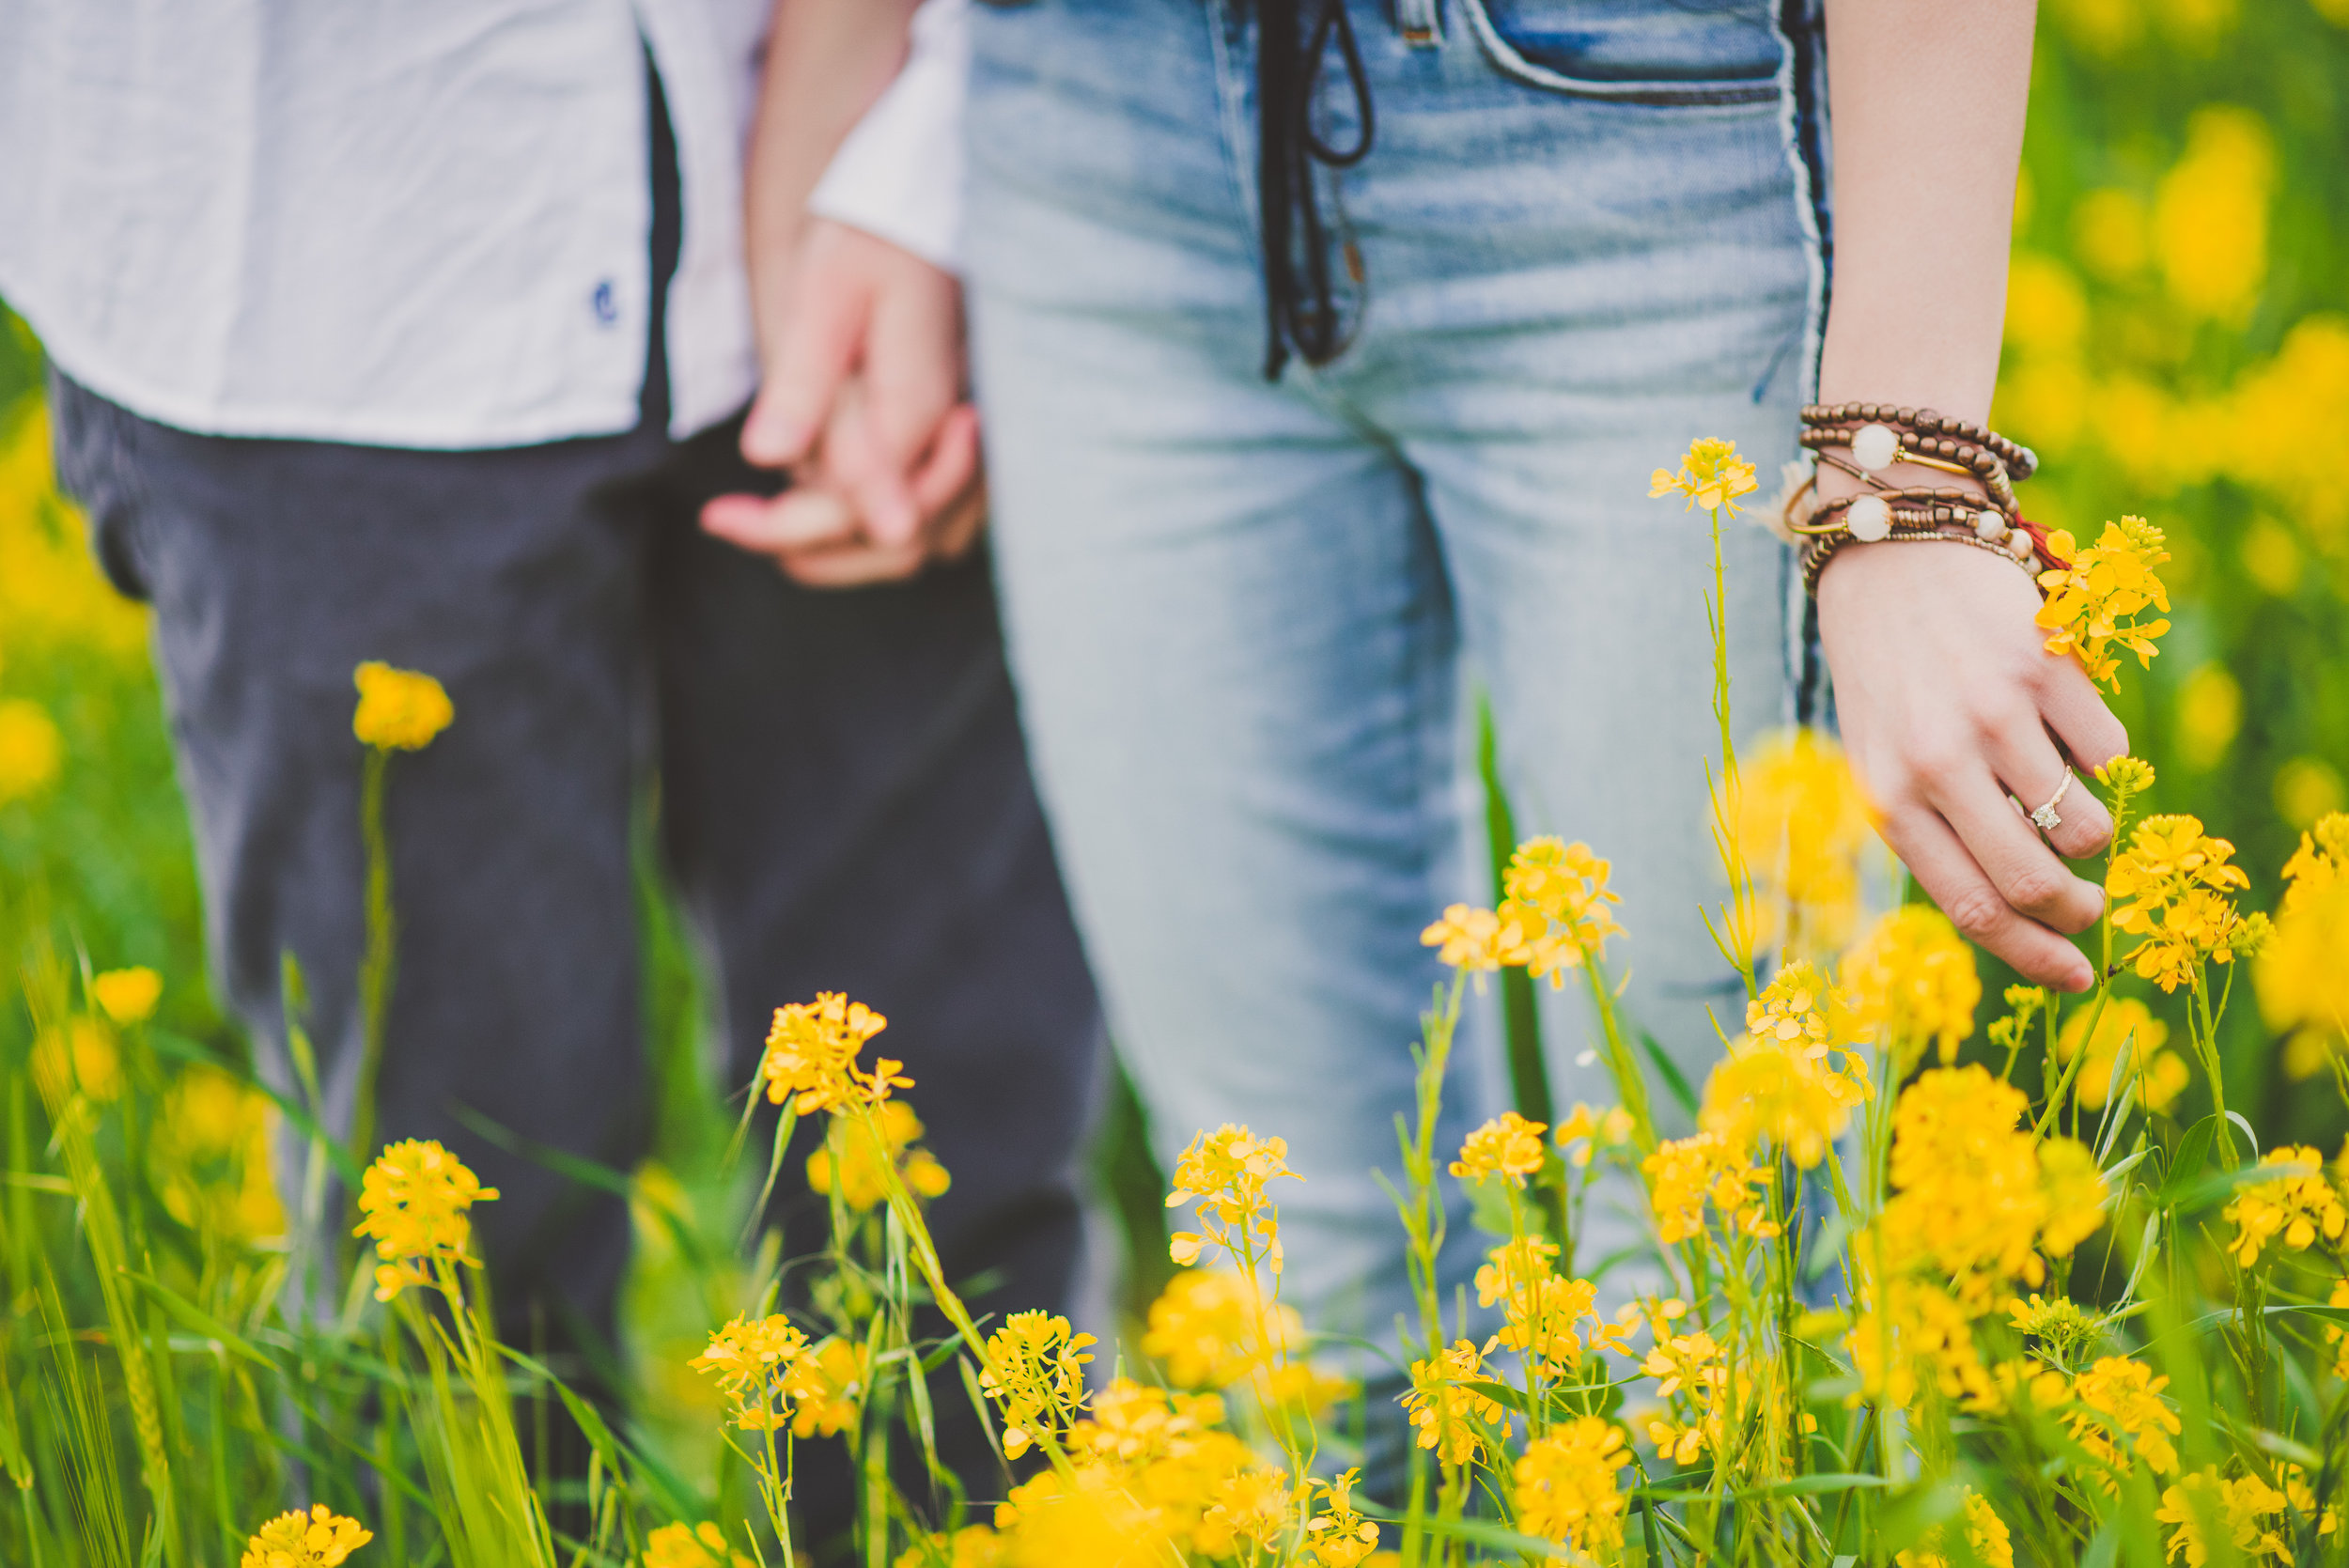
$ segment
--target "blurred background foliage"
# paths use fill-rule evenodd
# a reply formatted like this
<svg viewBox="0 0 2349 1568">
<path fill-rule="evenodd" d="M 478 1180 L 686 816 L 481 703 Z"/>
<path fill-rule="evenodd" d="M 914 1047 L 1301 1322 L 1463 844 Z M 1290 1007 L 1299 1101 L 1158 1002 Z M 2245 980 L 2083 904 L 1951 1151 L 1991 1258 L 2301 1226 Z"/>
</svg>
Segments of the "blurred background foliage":
<svg viewBox="0 0 2349 1568">
<path fill-rule="evenodd" d="M 2024 502 L 2038 520 L 2089 533 L 2123 512 L 2148 516 L 2170 534 L 2176 627 L 2150 675 L 2132 675 L 2122 700 L 2136 749 L 2161 769 L 2155 809 L 2192 812 L 2236 843 L 2262 905 L 2303 827 L 2349 799 L 2349 485 L 2339 455 L 2349 433 L 2349 0 L 2045 0 L 2018 213 L 2006 359 L 1995 418 L 2046 459 Z M 156 1027 L 236 1063 L 245 1051 L 207 989 L 198 891 L 141 611 L 113 596 L 89 562 L 78 520 L 52 489 L 39 344 L 0 309 L 0 955 L 13 962 L 42 937 L 102 968 L 144 963 L 169 977 Z M 640 1222 L 653 1206 L 686 1219 L 723 1256 L 741 1209 L 715 1169 L 729 1120 L 705 1063 L 690 949 L 649 880 L 646 898 L 661 1135 L 636 1186 Z M 689 1475 L 712 1464 L 704 1389 L 675 1370 L 731 1304 L 724 1281 L 685 1268 L 667 1225 L 641 1222 L 629 1359 L 648 1375 L 639 1405 Z M 2295 1094 L 2249 1004 L 2232 1009 L 2230 1104 L 2256 1106 L 2264 1141 L 2339 1140 L 2332 1096 Z M 1102 1186 L 1128 1235 L 1155 1234 L 1157 1187 L 1123 1099 L 1105 1127 Z M 0 1061 L 25 1061 L 28 1017 L 0 978 Z M 1163 1250 L 1141 1245 L 1134 1261 L 1162 1267 Z"/>
</svg>

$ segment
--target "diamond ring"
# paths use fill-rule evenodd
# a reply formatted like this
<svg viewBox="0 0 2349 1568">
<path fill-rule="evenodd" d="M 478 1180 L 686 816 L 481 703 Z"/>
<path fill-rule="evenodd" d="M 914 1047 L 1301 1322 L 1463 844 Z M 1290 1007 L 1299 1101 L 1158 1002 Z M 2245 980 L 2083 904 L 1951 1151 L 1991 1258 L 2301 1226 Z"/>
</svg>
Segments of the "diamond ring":
<svg viewBox="0 0 2349 1568">
<path fill-rule="evenodd" d="M 2063 779 L 2051 798 L 2043 805 L 2029 813 L 2030 821 L 2043 832 L 2051 831 L 2062 824 L 2057 809 L 2074 781 L 2075 775 L 2067 768 Z"/>
</svg>

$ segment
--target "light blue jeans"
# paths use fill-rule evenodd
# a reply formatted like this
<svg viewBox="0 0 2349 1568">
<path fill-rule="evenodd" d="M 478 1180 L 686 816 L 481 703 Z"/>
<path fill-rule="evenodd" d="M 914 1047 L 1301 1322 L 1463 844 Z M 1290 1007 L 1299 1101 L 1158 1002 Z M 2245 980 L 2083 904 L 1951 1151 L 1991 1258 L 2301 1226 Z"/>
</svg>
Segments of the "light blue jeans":
<svg viewBox="0 0 2349 1568">
<path fill-rule="evenodd" d="M 1814 367 L 1825 284 L 1814 143 L 1815 32 L 1761 0 L 1704 9 L 1649 0 L 1349 0 L 1377 119 L 1368 159 L 1321 183 L 1323 215 L 1360 248 L 1359 332 L 1335 363 L 1267 381 L 1254 184 L 1253 8 L 1242 0 L 1039 0 L 979 13 L 971 116 L 972 323 L 1010 648 L 1039 782 L 1117 1043 L 1144 1099 L 1160 1160 L 1226 1121 L 1284 1137 L 1303 1183 L 1282 1190 L 1288 1294 L 1315 1320 L 1389 1343 L 1408 1300 L 1400 1227 L 1374 1172 L 1394 1178 L 1423 1011 L 1445 976 L 1419 934 L 1447 903 L 1494 895 L 1464 827 L 1482 808 L 1463 736 L 1478 688 L 1488 694 L 1519 831 L 1584 840 L 1613 860 L 1626 937 L 1609 955 L 1631 1011 L 1698 1081 L 1743 1001 L 1700 921 L 1721 887 L 1706 829 L 1705 759 L 1718 751 L 1705 609 L 1713 561 L 1705 518 L 1645 492 L 1696 435 L 1733 437 L 1774 490 Z M 1749 732 L 1787 721 L 1804 648 L 1783 551 L 1743 521 L 1727 539 L 1730 655 L 1740 722 Z M 1583 994 L 1571 988 L 1550 1001 L 1546 1034 L 1557 1100 L 1612 1104 Z M 1353 103 L 1333 47 L 1316 100 L 1327 142 L 1351 141 Z M 1495 1102 L 1489 1067 L 1462 1075 L 1439 1159 Z M 1455 1213 L 1447 1269 L 1463 1280 L 1481 1245 Z M 1578 1250 L 1587 1263 L 1627 1236 L 1611 1219 Z"/>
</svg>

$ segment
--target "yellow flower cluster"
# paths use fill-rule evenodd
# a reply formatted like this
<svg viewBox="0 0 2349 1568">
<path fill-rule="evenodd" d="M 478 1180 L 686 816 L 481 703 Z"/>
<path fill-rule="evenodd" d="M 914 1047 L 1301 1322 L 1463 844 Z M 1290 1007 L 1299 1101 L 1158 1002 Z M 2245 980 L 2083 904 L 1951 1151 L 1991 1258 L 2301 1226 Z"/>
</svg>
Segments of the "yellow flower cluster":
<svg viewBox="0 0 2349 1568">
<path fill-rule="evenodd" d="M 1975 1568 L 2014 1568 L 2015 1559 L 2009 1529 L 1987 1500 L 1969 1488 L 1964 1496 L 1963 1529 Z M 1894 1554 L 1895 1568 L 1952 1568 L 1945 1544 L 1945 1527 L 1937 1525 L 1928 1530 L 1919 1546 Z"/>
<path fill-rule="evenodd" d="M 150 968 L 139 966 L 100 972 L 91 979 L 90 992 L 100 1010 L 116 1025 L 126 1028 L 149 1020 L 160 1001 L 163 988 L 162 976 Z"/>
<path fill-rule="evenodd" d="M 0 806 L 41 793 L 54 784 L 61 772 L 64 753 L 62 736 L 45 708 L 28 698 L 0 699 Z"/>
<path fill-rule="evenodd" d="M 2236 1228 L 2228 1250 L 2241 1267 L 2256 1266 L 2269 1240 L 2280 1239 L 2287 1250 L 2303 1252 L 2321 1239 L 2337 1247 L 2349 1224 L 2349 1213 L 2317 1150 L 2303 1145 L 2272 1148 L 2259 1163 L 2260 1172 L 2276 1171 L 2274 1177 L 2242 1186 L 2224 1212 L 2224 1218 Z"/>
<path fill-rule="evenodd" d="M 1705 1330 L 1673 1335 L 1669 1326 L 1686 1308 L 1674 1300 L 1659 1303 L 1651 1317 L 1653 1343 L 1640 1368 L 1642 1374 L 1655 1380 L 1657 1396 L 1672 1402 L 1688 1419 L 1679 1424 L 1660 1417 L 1649 1421 L 1647 1433 L 1660 1458 L 1683 1466 L 1693 1464 L 1708 1448 L 1719 1453 L 1727 1429 L 1729 1383 L 1727 1348 Z"/>
<path fill-rule="evenodd" d="M 1746 1032 L 1735 1040 L 1706 1080 L 1699 1125 L 1730 1145 L 1747 1149 L 1774 1146 L 1803 1170 L 1819 1164 L 1830 1141 L 1843 1133 L 1853 1111 L 1874 1094 L 1867 1065 L 1857 1051 L 1836 1049 L 1830 1043 L 1828 1021 L 1829 988 L 1825 976 L 1812 964 L 1800 961 L 1786 967 L 1748 1008 Z"/>
<path fill-rule="evenodd" d="M 54 490 L 51 427 L 45 411 L 36 406 L 29 417 L 0 417 L 0 653 L 21 650 L 37 654 L 66 648 L 90 650 L 125 671 L 146 668 L 148 618 L 144 608 L 117 594 L 98 568 L 81 518 Z"/>
<path fill-rule="evenodd" d="M 1410 1367 L 1410 1389 L 1401 1399 L 1417 1432 L 1417 1446 L 1435 1451 L 1441 1465 L 1455 1466 L 1484 1461 L 1495 1441 L 1505 1443 L 1514 1427 L 1504 1407 L 1471 1386 L 1493 1381 L 1483 1361 L 1498 1346 L 1497 1339 L 1481 1345 L 1463 1337 L 1430 1358 L 1415 1360 Z"/>
<path fill-rule="evenodd" d="M 1459 1157 L 1449 1165 L 1450 1175 L 1472 1183 L 1498 1176 L 1520 1188 L 1525 1179 L 1539 1172 L 1548 1153 L 1542 1138 L 1548 1124 L 1528 1121 L 1513 1110 L 1471 1130 L 1465 1138 Z"/>
<path fill-rule="evenodd" d="M 1982 988 L 1971 951 L 1942 913 L 1927 905 L 1911 904 L 1883 915 L 1845 955 L 1840 970 L 1842 1012 L 1837 1021 L 1838 1032 L 1849 1042 L 1875 1040 L 1889 1048 L 1903 1077 L 1931 1042 L 1944 1065 L 1952 1061 L 1957 1048 L 1971 1032 Z"/>
<path fill-rule="evenodd" d="M 2263 1013 L 2271 1028 L 2290 1034 L 2283 1063 L 2293 1077 L 2305 1079 L 2321 1070 L 2349 1031 L 2349 815 L 2329 813 L 2301 838 L 2283 873 L 2286 882 L 2272 940 L 2258 961 L 2258 987 Z"/>
<path fill-rule="evenodd" d="M 2108 1095 L 2134 1083 L 2139 1101 L 2151 1111 L 2166 1113 L 2191 1078 L 2186 1063 L 2175 1052 L 2163 1048 L 2170 1032 L 2169 1024 L 2154 1017 L 2141 1000 L 2111 999 L 2101 1008 L 2083 1006 L 2065 1017 L 2055 1047 L 2059 1060 L 2067 1064 L 2086 1053 L 2075 1078 L 2075 1094 L 2080 1105 L 2092 1109 L 2104 1107 Z"/>
<path fill-rule="evenodd" d="M 1579 1168 L 1586 1168 L 1600 1149 L 1621 1147 L 1631 1140 L 1636 1125 L 1629 1111 L 1618 1106 L 1599 1113 L 1584 1102 L 1577 1102 L 1556 1130 L 1554 1141 L 1565 1154 L 1569 1162 Z"/>
<path fill-rule="evenodd" d="M 925 1129 L 911 1109 L 901 1100 L 886 1100 L 876 1107 L 871 1123 L 835 1117 L 827 1128 L 825 1143 L 810 1155 L 806 1169 L 811 1189 L 823 1194 L 837 1192 L 848 1209 L 862 1214 L 886 1201 L 893 1171 L 915 1197 L 935 1198 L 949 1189 L 950 1174 L 929 1151 L 914 1146 Z"/>
<path fill-rule="evenodd" d="M 1562 1277 L 1555 1271 L 1558 1245 L 1539 1236 L 1521 1236 L 1492 1250 L 1473 1279 L 1481 1307 L 1503 1306 L 1505 1322 L 1497 1338 L 1499 1343 L 1520 1354 L 1534 1376 L 1550 1379 L 1564 1378 L 1576 1369 L 1585 1350 L 1603 1344 L 1620 1354 L 1629 1355 L 1626 1327 L 1606 1322 L 1596 1312 L 1595 1285 L 1588 1281 Z"/>
<path fill-rule="evenodd" d="M 354 1234 L 374 1239 L 382 1264 L 376 1272 L 378 1300 L 390 1300 L 409 1284 L 431 1284 L 431 1276 L 414 1265 L 433 1262 L 456 1264 L 469 1261 L 470 1208 L 475 1203 L 497 1199 L 498 1190 L 482 1187 L 474 1173 L 437 1141 L 410 1140 L 387 1146 L 365 1173 L 358 1206 L 364 1216 Z"/>
<path fill-rule="evenodd" d="M 1324 1507 L 1307 1525 L 1308 1548 L 1319 1568 L 1356 1568 L 1377 1550 L 1377 1526 L 1363 1518 L 1351 1503 L 1351 1489 L 1359 1477 L 1359 1468 L 1347 1468 L 1333 1482 L 1318 1484 Z"/>
<path fill-rule="evenodd" d="M 1691 1137 L 1661 1142 L 1641 1163 L 1648 1180 L 1650 1203 L 1660 1241 L 1669 1247 L 1700 1235 L 1704 1230 L 1704 1208 L 1709 1201 L 1732 1229 L 1758 1238 L 1777 1235 L 1780 1228 L 1769 1219 L 1757 1188 L 1767 1181 L 1767 1172 L 1752 1164 L 1750 1147 L 1717 1132 L 1703 1129 Z"/>
<path fill-rule="evenodd" d="M 182 1224 L 237 1243 L 250 1244 L 284 1236 L 288 1220 L 272 1172 L 272 1147 L 278 1114 L 267 1094 L 217 1067 L 197 1064 L 183 1071 L 165 1094 L 163 1113 L 152 1130 L 149 1147 L 150 1168 L 165 1209 Z"/>
<path fill-rule="evenodd" d="M 1604 960 L 1607 938 L 1622 933 L 1610 908 L 1621 900 L 1609 887 L 1612 867 L 1585 845 L 1543 836 L 1519 845 L 1503 875 L 1504 900 L 1496 911 L 1455 904 L 1423 932 L 1423 944 L 1439 948 L 1440 962 L 1467 972 L 1489 972 L 1503 967 L 1524 967 L 1532 976 L 1563 986 L 1565 972 Z"/>
<path fill-rule="evenodd" d="M 2132 954 L 2137 973 L 2169 992 L 2182 985 L 2199 988 L 2205 962 L 2230 962 L 2248 932 L 2227 893 L 2248 887 L 2243 869 L 2228 863 L 2234 851 L 2232 843 L 2205 835 L 2201 820 L 2188 815 L 2148 816 L 2132 831 L 2127 850 L 2114 857 L 2105 886 L 2114 904 L 2111 918 L 2114 928 L 2142 939 Z"/>
<path fill-rule="evenodd" d="M 1161 1363 L 1170 1382 L 1182 1389 L 1228 1388 L 1251 1377 L 1303 1341 L 1303 1322 L 1294 1309 L 1283 1303 L 1264 1301 L 1252 1284 L 1236 1273 L 1197 1268 L 1179 1269 L 1148 1310 L 1141 1349 Z"/>
<path fill-rule="evenodd" d="M 835 1435 L 853 1422 L 861 1404 L 868 1372 L 866 1348 L 835 1336 L 816 1343 L 781 1313 L 754 1321 L 739 1315 L 713 1334 L 706 1350 L 687 1364 L 714 1379 L 732 1406 L 732 1423 L 746 1431 L 789 1430 L 796 1438 Z"/>
<path fill-rule="evenodd" d="M 730 1548 L 721 1529 L 714 1523 L 706 1521 L 694 1527 L 679 1522 L 654 1529 L 647 1536 L 641 1568 L 754 1568 L 751 1559 Z"/>
<path fill-rule="evenodd" d="M 1735 499 L 1756 489 L 1758 482 L 1752 461 L 1737 457 L 1735 441 L 1702 437 L 1693 440 L 1677 472 L 1659 468 L 1652 473 L 1650 498 L 1677 493 L 1688 497 L 1688 506 L 1736 514 Z"/>
<path fill-rule="evenodd" d="M 1873 814 L 1839 743 L 1820 731 L 1801 727 L 1772 734 L 1740 766 L 1735 837 L 1763 895 L 1761 913 L 1766 924 L 1752 934 L 1758 948 L 1781 944 L 1796 955 L 1818 957 L 1841 950 L 1853 935 L 1861 913 L 1861 856 L 1875 837 Z"/>
<path fill-rule="evenodd" d="M 93 1102 L 111 1103 L 121 1095 L 124 1086 L 119 1051 L 114 1034 L 104 1024 L 93 1018 L 78 1017 L 42 1030 L 36 1040 L 29 1063 L 36 1087 L 51 1105 L 59 1104 L 77 1091 Z"/>
<path fill-rule="evenodd" d="M 420 750 L 428 745 L 454 719 L 454 706 L 440 682 L 427 674 L 398 669 L 378 660 L 361 663 L 354 672 L 354 683 L 361 696 L 353 716 L 353 733 L 363 744 L 381 750 Z"/>
<path fill-rule="evenodd" d="M 879 1057 L 871 1072 L 860 1072 L 856 1061 L 863 1044 L 887 1027 L 887 1018 L 860 1002 L 851 1002 L 841 993 L 824 992 L 810 1003 L 788 1004 L 775 1010 L 759 1072 L 769 1101 L 779 1105 L 789 1099 L 799 1114 L 883 1103 L 894 1088 L 911 1087 L 912 1080 L 901 1074 L 902 1062 Z"/>
<path fill-rule="evenodd" d="M 1067 1318 L 1034 1311 L 1012 1313 L 986 1343 L 987 1369 L 981 1375 L 981 1388 L 995 1399 L 1005 1421 L 1003 1447 L 1007 1455 L 1016 1459 L 1043 1436 L 1064 1433 L 1076 1421 L 1088 1402 L 1081 1368 L 1093 1359 L 1086 1348 L 1096 1342 L 1093 1335 L 1073 1332 Z"/>
<path fill-rule="evenodd" d="M 2288 1500 L 2285 1493 L 2250 1475 L 2222 1480 L 2215 1465 L 2188 1474 L 2164 1490 L 2155 1520 L 2172 1527 L 2166 1549 L 2167 1560 L 2175 1561 L 2182 1554 L 2187 1568 L 2204 1568 L 2214 1557 L 2208 1530 L 2213 1525 L 2231 1545 L 2235 1560 L 2293 1562 L 2293 1553 L 2277 1525 Z"/>
<path fill-rule="evenodd" d="M 334 1514 L 325 1504 L 316 1504 L 308 1511 L 292 1510 L 267 1522 L 252 1536 L 242 1555 L 240 1568 L 338 1568 L 356 1550 L 373 1538 L 371 1532 L 353 1519 Z"/>
<path fill-rule="evenodd" d="M 1517 1530 L 1563 1545 L 1589 1560 L 1622 1547 L 1626 1501 L 1615 1473 L 1630 1461 L 1621 1430 L 1601 1417 L 1585 1415 L 1566 1421 L 1531 1442 L 1513 1468 L 1514 1497 Z"/>
<path fill-rule="evenodd" d="M 2118 1481 L 2130 1473 L 2132 1454 L 2157 1474 L 2173 1474 L 2178 1463 L 2171 1438 L 2182 1433 L 2181 1420 L 2161 1395 L 2170 1379 L 2125 1357 L 2105 1357 L 2074 1380 L 2069 1394 L 2075 1405 L 2063 1418 L 2074 1439 L 2109 1472 L 2103 1482 L 2108 1493 L 2118 1494 Z M 2125 1453 L 2115 1436 L 2129 1444 Z"/>
<path fill-rule="evenodd" d="M 2094 682 L 2118 691 L 2116 648 L 2134 653 L 2146 667 L 2157 650 L 2155 642 L 2170 629 L 2167 619 L 2147 616 L 2148 610 L 2169 611 L 2168 593 L 2154 568 L 2170 559 L 2162 532 L 2141 518 L 2128 517 L 2107 524 L 2096 544 L 2082 547 L 2063 529 L 2051 532 L 2048 549 L 2068 565 L 2042 571 L 2039 582 L 2046 596 L 2035 618 L 2050 634 L 2044 644 L 2048 654 L 2075 656 Z"/>
<path fill-rule="evenodd" d="M 1303 1179 L 1285 1165 L 1286 1144 L 1282 1138 L 1258 1139 L 1247 1127 L 1225 1124 L 1213 1133 L 1200 1132 L 1178 1160 L 1166 1204 L 1170 1209 L 1195 1203 L 1205 1233 L 1174 1232 L 1169 1252 L 1177 1265 L 1193 1265 L 1207 1247 L 1220 1246 L 1236 1258 L 1246 1258 L 1253 1249 L 1278 1277 L 1283 1262 L 1276 1210 L 1266 1185 L 1279 1178 Z"/>
<path fill-rule="evenodd" d="M 1251 1544 L 1260 1549 L 1283 1531 L 1303 1494 L 1283 1472 L 1264 1467 L 1244 1442 L 1220 1427 L 1223 1407 L 1216 1395 L 1173 1393 L 1119 1377 L 1099 1393 L 1089 1418 L 1073 1422 L 1063 1439 L 1069 1466 L 1049 1469 L 1013 1489 L 994 1515 L 1009 1561 L 1026 1567 L 1066 1563 L 1162 1564 L 1186 1556 L 1222 1558 Z"/>
</svg>

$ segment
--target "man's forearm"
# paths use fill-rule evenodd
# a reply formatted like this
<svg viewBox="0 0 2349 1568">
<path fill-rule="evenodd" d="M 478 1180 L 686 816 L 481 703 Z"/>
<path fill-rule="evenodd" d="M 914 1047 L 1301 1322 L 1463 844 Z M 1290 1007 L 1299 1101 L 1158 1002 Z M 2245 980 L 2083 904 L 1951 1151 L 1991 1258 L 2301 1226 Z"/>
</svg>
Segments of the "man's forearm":
<svg viewBox="0 0 2349 1568">
<path fill-rule="evenodd" d="M 753 307 L 762 343 L 770 341 L 781 306 L 786 269 L 769 260 L 791 256 L 805 221 L 805 202 L 845 136 L 878 99 L 905 61 L 909 21 L 919 0 L 777 0 L 765 72 L 747 163 L 746 239 L 755 264 L 752 268 Z"/>
<path fill-rule="evenodd" d="M 1835 162 L 1836 276 L 1820 377 L 1823 401 L 1861 400 L 1930 407 L 1967 419 L 1985 421 L 1998 369 L 2015 186 L 2028 93 L 2035 0 L 1828 0 L 1827 14 Z"/>
</svg>

